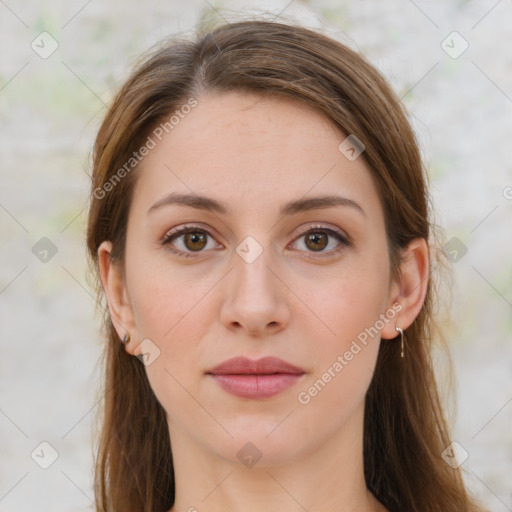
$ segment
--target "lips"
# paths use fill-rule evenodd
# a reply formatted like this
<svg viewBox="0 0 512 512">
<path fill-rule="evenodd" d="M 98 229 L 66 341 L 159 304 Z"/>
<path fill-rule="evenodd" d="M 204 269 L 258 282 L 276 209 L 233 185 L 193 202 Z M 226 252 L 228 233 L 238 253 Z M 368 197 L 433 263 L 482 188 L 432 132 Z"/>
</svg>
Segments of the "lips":
<svg viewBox="0 0 512 512">
<path fill-rule="evenodd" d="M 269 398 L 284 391 L 297 383 L 305 373 L 303 369 L 293 365 L 279 358 L 267 356 L 258 360 L 252 360 L 245 357 L 236 357 L 219 364 L 207 373 L 226 391 L 233 395 L 244 398 L 255 399 Z"/>
<path fill-rule="evenodd" d="M 208 372 L 215 375 L 253 374 L 265 375 L 278 373 L 283 374 L 304 374 L 304 370 L 278 358 L 269 356 L 256 360 L 252 360 L 245 357 L 236 357 L 228 360 L 218 365 Z"/>
</svg>

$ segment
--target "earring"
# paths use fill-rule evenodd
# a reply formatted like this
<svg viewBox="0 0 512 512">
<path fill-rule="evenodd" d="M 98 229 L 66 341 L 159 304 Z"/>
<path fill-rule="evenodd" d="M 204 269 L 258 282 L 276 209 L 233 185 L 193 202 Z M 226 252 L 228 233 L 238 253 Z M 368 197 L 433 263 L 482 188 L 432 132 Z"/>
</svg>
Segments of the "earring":
<svg viewBox="0 0 512 512">
<path fill-rule="evenodd" d="M 129 333 L 126 333 L 122 339 L 121 342 L 126 345 L 130 341 L 130 337 Z"/>
<path fill-rule="evenodd" d="M 403 359 L 404 355 L 404 334 L 402 329 L 397 324 L 395 328 L 400 334 L 401 340 L 401 356 Z"/>
</svg>

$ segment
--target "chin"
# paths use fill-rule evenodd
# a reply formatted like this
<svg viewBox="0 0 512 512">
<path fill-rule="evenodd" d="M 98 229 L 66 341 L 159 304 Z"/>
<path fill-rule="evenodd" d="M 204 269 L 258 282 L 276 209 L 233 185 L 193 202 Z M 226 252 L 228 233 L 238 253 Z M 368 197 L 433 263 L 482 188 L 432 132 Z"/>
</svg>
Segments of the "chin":
<svg viewBox="0 0 512 512">
<path fill-rule="evenodd" d="M 286 420 L 279 425 L 282 419 L 270 421 L 256 421 L 248 417 L 246 422 L 239 420 L 236 428 L 227 428 L 234 438 L 223 437 L 222 441 L 212 444 L 210 438 L 208 442 L 211 446 L 211 450 L 221 457 L 233 463 L 244 465 L 249 468 L 253 466 L 279 466 L 294 462 L 312 447 L 299 428 L 296 432 L 290 425 L 285 426 Z"/>
</svg>

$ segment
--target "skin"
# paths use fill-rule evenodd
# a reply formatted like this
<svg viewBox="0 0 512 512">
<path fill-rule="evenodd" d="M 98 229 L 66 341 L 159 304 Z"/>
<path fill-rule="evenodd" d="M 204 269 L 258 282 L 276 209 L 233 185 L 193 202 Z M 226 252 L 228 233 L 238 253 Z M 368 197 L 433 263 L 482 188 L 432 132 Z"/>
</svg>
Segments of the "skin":
<svg viewBox="0 0 512 512">
<path fill-rule="evenodd" d="M 379 196 L 363 157 L 350 162 L 337 148 L 346 135 L 319 114 L 294 101 L 235 92 L 199 96 L 198 105 L 147 155 L 140 168 L 129 215 L 124 270 L 110 261 L 111 244 L 105 241 L 99 249 L 100 268 L 111 316 L 121 339 L 127 331 L 132 338 L 125 348 L 132 355 L 141 354 L 141 341 L 149 338 L 161 353 L 146 369 L 153 390 L 167 413 L 176 479 L 176 501 L 171 511 L 310 511 L 340 510 L 345 512 L 386 510 L 366 488 L 363 472 L 362 446 L 364 398 L 373 374 L 380 343 L 396 337 L 396 320 L 404 330 L 414 321 L 424 301 L 428 276 L 428 247 L 423 239 L 415 239 L 407 248 L 400 281 L 391 280 L 383 211 Z M 255 359 L 272 354 L 304 369 L 305 373 L 295 386 L 272 398 L 253 400 L 231 396 L 204 372 L 237 354 Z M 308 404 L 300 404 L 297 393 L 308 389 L 348 349 L 359 334 L 397 303 L 403 308 Z M 357 202 L 365 212 L 341 205 L 281 216 L 278 209 L 289 200 L 337 194 Z M 205 195 L 225 203 L 229 211 L 225 214 L 174 204 L 148 209 L 171 192 Z M 161 243 L 167 232 L 188 223 L 208 233 L 203 244 L 178 237 L 166 245 Z M 335 229 L 352 241 L 348 247 L 331 235 L 320 239 L 320 252 L 299 229 L 314 227 Z M 262 247 L 262 253 L 249 264 L 235 250 L 250 235 Z M 262 457 L 251 469 L 240 462 L 236 454 L 248 441 L 256 446 Z M 191 254 L 190 258 L 180 257 L 168 249 L 173 248 Z"/>
</svg>

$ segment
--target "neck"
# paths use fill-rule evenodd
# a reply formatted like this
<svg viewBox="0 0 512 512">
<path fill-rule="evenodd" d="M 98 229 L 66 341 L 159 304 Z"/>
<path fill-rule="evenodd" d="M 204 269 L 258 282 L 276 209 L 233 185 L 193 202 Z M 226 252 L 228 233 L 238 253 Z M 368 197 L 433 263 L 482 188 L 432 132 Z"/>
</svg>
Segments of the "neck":
<svg viewBox="0 0 512 512">
<path fill-rule="evenodd" d="M 368 490 L 365 483 L 363 467 L 362 425 L 364 408 L 351 417 L 350 423 L 313 451 L 284 459 L 274 460 L 267 458 L 267 464 L 257 463 L 251 467 L 245 467 L 235 456 L 233 461 L 222 457 L 197 443 L 175 424 L 169 423 L 175 473 L 176 497 L 174 506 L 169 512 L 195 512 L 203 510 L 210 512 L 297 512 L 318 512 L 328 510 L 344 512 L 381 512 L 385 510 Z M 266 444 L 267 453 L 271 453 L 271 446 Z M 243 446 L 246 441 L 240 441 L 236 446 Z"/>
</svg>

